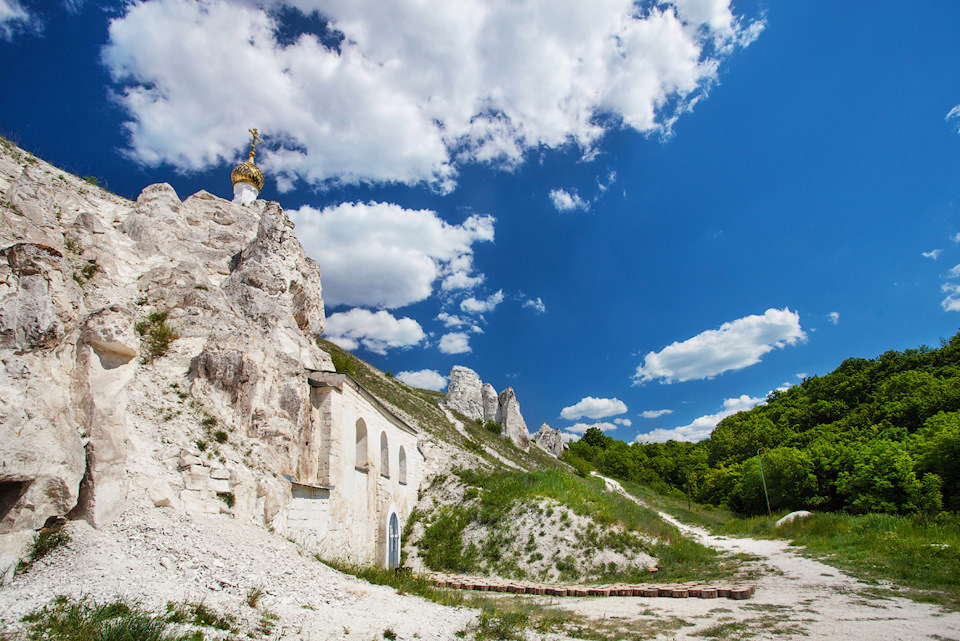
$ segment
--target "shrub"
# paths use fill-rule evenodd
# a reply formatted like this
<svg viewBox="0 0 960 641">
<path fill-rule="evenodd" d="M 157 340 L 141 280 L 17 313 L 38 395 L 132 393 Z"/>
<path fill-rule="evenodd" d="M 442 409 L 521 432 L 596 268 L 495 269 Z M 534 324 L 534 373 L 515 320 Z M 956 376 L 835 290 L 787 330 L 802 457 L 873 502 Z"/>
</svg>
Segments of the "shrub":
<svg viewBox="0 0 960 641">
<path fill-rule="evenodd" d="M 217 430 L 213 435 L 213 437 L 217 442 L 221 444 L 226 443 L 228 439 L 228 435 L 225 431 L 221 430 Z"/>
</svg>

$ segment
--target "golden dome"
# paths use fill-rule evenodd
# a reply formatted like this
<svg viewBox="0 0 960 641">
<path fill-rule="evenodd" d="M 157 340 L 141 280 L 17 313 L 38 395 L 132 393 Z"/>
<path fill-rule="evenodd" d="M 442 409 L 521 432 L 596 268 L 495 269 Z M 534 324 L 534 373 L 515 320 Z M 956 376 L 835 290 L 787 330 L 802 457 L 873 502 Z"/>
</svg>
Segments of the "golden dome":
<svg viewBox="0 0 960 641">
<path fill-rule="evenodd" d="M 235 185 L 240 182 L 246 182 L 255 186 L 258 191 L 262 191 L 265 179 L 261 170 L 254 164 L 252 154 L 250 160 L 239 164 L 232 170 L 231 177 L 232 183 Z"/>
<path fill-rule="evenodd" d="M 249 130 L 252 135 L 251 149 L 248 160 L 237 165 L 231 173 L 231 179 L 234 186 L 240 182 L 246 182 L 251 184 L 257 188 L 258 192 L 262 190 L 265 180 L 263 172 L 255 165 L 254 160 L 256 153 L 256 144 L 261 142 L 259 138 L 257 129 Z"/>
</svg>

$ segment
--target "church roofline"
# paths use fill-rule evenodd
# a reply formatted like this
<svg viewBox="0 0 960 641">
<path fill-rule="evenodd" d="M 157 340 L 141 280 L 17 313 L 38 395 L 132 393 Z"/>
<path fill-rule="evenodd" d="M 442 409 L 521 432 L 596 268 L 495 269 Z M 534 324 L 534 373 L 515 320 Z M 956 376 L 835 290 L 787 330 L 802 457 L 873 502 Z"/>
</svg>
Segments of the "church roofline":
<svg viewBox="0 0 960 641">
<path fill-rule="evenodd" d="M 308 370 L 308 382 L 311 387 L 335 387 L 341 390 L 344 383 L 348 383 L 353 387 L 368 401 L 376 407 L 379 411 L 399 428 L 413 435 L 419 435 L 419 430 L 410 425 L 390 409 L 376 396 L 364 387 L 349 374 L 324 371 Z"/>
</svg>

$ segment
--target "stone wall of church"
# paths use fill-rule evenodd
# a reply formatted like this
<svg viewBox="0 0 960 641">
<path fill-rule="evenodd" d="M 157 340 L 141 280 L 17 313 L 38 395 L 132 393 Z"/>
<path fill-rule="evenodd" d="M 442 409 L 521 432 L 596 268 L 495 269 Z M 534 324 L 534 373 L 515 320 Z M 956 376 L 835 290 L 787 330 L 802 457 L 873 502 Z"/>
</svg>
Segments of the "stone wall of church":
<svg viewBox="0 0 960 641">
<path fill-rule="evenodd" d="M 322 486 L 333 486 L 325 496 L 322 492 L 292 502 L 286 522 L 287 534 L 319 550 L 324 557 L 362 564 L 371 563 L 386 564 L 388 522 L 390 513 L 396 512 L 402 527 L 417 501 L 417 492 L 423 473 L 423 458 L 417 447 L 417 435 L 383 408 L 346 375 L 324 373 L 323 382 L 312 388 L 311 428 L 303 444 L 305 450 L 297 481 Z"/>
</svg>

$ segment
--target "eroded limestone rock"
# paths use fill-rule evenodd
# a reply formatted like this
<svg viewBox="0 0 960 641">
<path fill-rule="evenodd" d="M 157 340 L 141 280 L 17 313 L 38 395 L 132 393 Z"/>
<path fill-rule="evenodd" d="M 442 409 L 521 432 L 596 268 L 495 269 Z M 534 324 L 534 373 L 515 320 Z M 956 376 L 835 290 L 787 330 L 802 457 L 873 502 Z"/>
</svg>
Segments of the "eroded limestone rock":
<svg viewBox="0 0 960 641">
<path fill-rule="evenodd" d="M 534 439 L 535 444 L 555 456 L 560 457 L 567 448 L 568 450 L 568 445 L 562 440 L 562 434 L 560 430 L 551 428 L 548 424 L 543 423 L 540 427 Z"/>
<path fill-rule="evenodd" d="M 453 366 L 449 378 L 448 390 L 445 404 L 452 409 L 456 410 L 473 420 L 484 418 L 484 405 L 481 391 L 482 383 L 477 373 L 472 369 L 461 366 Z"/>
</svg>

